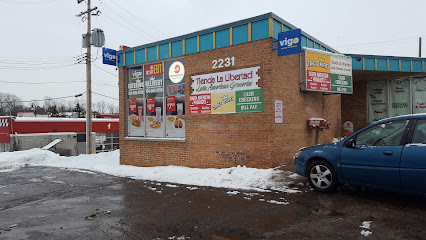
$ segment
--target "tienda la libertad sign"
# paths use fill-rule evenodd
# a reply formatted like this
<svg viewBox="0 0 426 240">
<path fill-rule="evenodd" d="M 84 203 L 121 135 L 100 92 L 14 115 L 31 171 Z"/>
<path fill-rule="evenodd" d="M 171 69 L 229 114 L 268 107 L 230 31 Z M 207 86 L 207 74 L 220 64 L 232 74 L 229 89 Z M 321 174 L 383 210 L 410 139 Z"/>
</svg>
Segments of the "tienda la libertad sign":
<svg viewBox="0 0 426 240">
<path fill-rule="evenodd" d="M 342 93 L 351 94 L 353 93 L 352 72 L 352 61 L 351 57 L 343 56 L 345 55 L 335 54 L 318 50 L 304 49 L 302 56 L 301 85 L 302 91 L 315 91 L 335 93 Z"/>
<path fill-rule="evenodd" d="M 189 99 L 190 101 L 190 114 L 214 114 L 233 113 L 256 112 L 263 112 L 263 89 L 258 86 L 260 78 L 258 73 L 260 66 L 248 68 L 191 76 L 193 82 L 192 85 L 192 93 Z"/>
</svg>

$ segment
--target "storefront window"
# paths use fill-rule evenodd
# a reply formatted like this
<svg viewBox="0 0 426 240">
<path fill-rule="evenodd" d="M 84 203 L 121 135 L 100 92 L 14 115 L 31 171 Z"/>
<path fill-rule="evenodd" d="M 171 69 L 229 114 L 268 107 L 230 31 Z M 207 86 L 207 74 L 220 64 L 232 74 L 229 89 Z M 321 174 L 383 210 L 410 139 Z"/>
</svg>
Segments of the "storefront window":
<svg viewBox="0 0 426 240">
<path fill-rule="evenodd" d="M 384 118 L 408 114 L 415 113 L 426 113 L 426 78 L 403 78 L 403 79 L 376 81 L 372 81 L 368 82 L 367 92 L 368 102 L 368 119 L 370 123 Z"/>
<path fill-rule="evenodd" d="M 185 122 L 184 118 L 185 112 L 184 104 L 185 100 L 184 85 L 184 70 L 183 59 L 177 59 L 168 61 L 149 64 L 136 68 L 128 69 L 128 87 L 127 91 L 128 101 L 128 115 L 127 136 L 132 137 L 159 138 L 185 138 Z"/>
</svg>

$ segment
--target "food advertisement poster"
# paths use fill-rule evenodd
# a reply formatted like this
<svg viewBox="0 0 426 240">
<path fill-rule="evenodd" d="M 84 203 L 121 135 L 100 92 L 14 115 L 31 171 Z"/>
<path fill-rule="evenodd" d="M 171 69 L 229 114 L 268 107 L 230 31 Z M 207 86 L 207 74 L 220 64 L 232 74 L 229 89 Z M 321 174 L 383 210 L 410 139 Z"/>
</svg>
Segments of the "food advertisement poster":
<svg viewBox="0 0 426 240">
<path fill-rule="evenodd" d="M 166 138 L 185 138 L 185 102 L 184 77 L 184 63 L 182 58 L 178 60 L 167 61 L 164 63 L 165 75 L 164 73 L 165 79 L 164 80 L 165 86 L 166 106 L 165 131 Z"/>
<path fill-rule="evenodd" d="M 255 112 L 263 112 L 263 93 L 262 89 L 259 85 L 260 76 L 259 75 L 260 66 L 240 69 L 192 76 L 192 93 L 190 97 L 190 114 L 217 114 L 232 113 Z"/>
<path fill-rule="evenodd" d="M 302 77 L 302 90 L 307 91 L 314 91 L 353 94 L 352 73 L 352 58 L 346 56 L 329 53 L 310 51 L 306 49 L 304 51 L 304 65 Z"/>
<path fill-rule="evenodd" d="M 144 78 L 146 97 L 146 137 L 163 137 L 164 133 L 163 108 L 163 97 L 164 85 L 162 63 L 152 64 L 146 65 L 144 70 L 145 74 Z"/>
<path fill-rule="evenodd" d="M 422 78 L 418 79 L 413 79 L 412 83 L 413 87 L 413 113 L 426 113 L 426 80 L 425 78 Z"/>
<path fill-rule="evenodd" d="M 143 101 L 144 93 L 143 76 L 143 72 L 142 68 L 137 68 L 129 71 L 128 78 L 127 90 L 128 94 L 128 104 L 129 110 L 128 119 L 128 136 L 134 136 L 143 137 L 145 134 L 145 128 L 143 124 Z"/>
<path fill-rule="evenodd" d="M 371 123 L 387 117 L 388 116 L 387 99 L 387 89 L 386 80 L 382 80 L 384 81 L 371 81 L 369 82 L 367 87 L 368 101 L 368 110 L 369 122 Z"/>
<path fill-rule="evenodd" d="M 145 134 L 145 128 L 143 124 L 144 123 L 143 118 L 143 98 L 139 98 L 135 99 L 129 99 L 129 108 L 128 127 L 129 125 L 128 131 L 128 135 L 130 136 L 134 136 L 143 137 Z"/>
<path fill-rule="evenodd" d="M 147 64 L 143 66 L 132 68 L 127 70 L 127 114 L 127 136 L 132 137 L 163 138 L 185 138 L 185 90 L 184 77 L 185 73 L 184 62 L 184 58 Z"/>
<path fill-rule="evenodd" d="M 389 86 L 390 84 L 390 100 L 389 98 L 390 106 L 388 118 L 389 117 L 408 114 L 412 113 L 411 112 L 410 93 L 410 81 L 407 77 L 407 79 L 395 80 L 390 81 Z"/>
</svg>

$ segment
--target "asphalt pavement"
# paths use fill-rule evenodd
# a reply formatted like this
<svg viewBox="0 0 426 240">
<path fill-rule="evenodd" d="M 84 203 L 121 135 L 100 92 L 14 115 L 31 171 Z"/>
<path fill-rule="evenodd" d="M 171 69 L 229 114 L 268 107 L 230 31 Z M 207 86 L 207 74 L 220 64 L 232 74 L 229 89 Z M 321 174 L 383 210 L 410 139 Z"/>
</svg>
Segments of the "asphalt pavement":
<svg viewBox="0 0 426 240">
<path fill-rule="evenodd" d="M 333 194 L 323 194 L 310 190 L 305 180 L 294 181 L 293 186 L 299 188 L 302 192 L 291 194 L 276 191 L 266 192 L 257 192 L 193 186 L 121 178 L 87 171 L 73 171 L 66 169 L 42 167 L 26 167 L 13 171 L 0 173 L 0 239 L 147 239 L 151 240 L 174 239 L 215 239 L 219 240 L 234 239 L 426 239 L 426 208 L 425 199 L 417 196 L 405 195 L 345 187 Z M 281 181 L 289 181 L 283 174 Z"/>
</svg>

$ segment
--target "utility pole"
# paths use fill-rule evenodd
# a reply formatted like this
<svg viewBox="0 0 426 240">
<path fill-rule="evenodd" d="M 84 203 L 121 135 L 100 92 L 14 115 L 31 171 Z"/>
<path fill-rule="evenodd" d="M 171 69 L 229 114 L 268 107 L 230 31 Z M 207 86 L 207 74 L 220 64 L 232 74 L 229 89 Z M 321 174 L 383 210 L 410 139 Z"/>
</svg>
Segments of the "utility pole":
<svg viewBox="0 0 426 240">
<path fill-rule="evenodd" d="M 97 10 L 97 7 L 91 9 L 91 0 L 87 0 L 87 11 L 81 13 L 76 16 L 80 17 L 87 14 L 87 22 L 86 43 L 87 52 L 86 53 L 86 76 L 87 80 L 86 85 L 86 142 L 86 154 L 92 154 L 92 112 L 91 79 L 91 19 L 92 11 Z M 80 3 L 84 0 L 77 0 L 78 3 Z"/>
<path fill-rule="evenodd" d="M 423 38 L 419 37 L 419 57 L 421 57 L 421 41 L 422 43 L 421 39 Z"/>
</svg>

